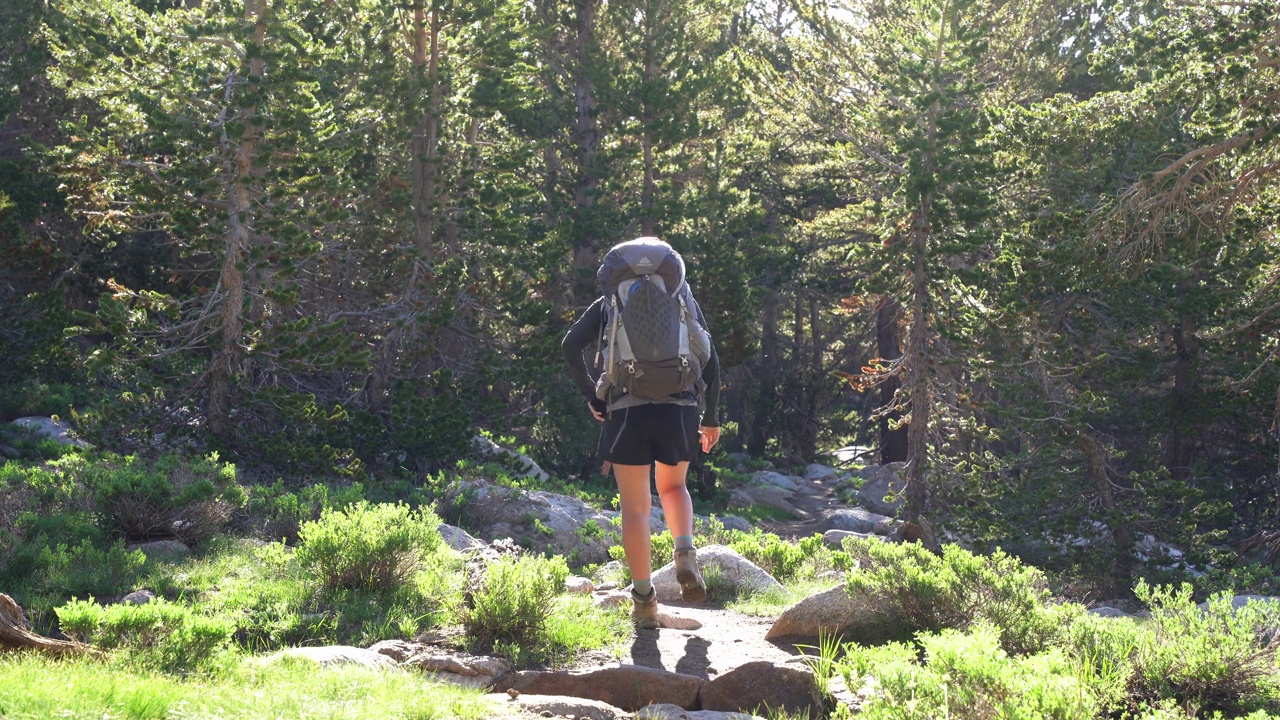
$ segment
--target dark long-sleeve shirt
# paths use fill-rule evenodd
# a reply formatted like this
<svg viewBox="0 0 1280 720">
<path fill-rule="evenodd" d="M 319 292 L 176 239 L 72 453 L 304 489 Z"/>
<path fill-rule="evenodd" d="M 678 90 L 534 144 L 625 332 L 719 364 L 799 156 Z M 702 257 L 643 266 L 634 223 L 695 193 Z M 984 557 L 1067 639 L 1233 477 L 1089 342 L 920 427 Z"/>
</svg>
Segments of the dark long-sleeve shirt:
<svg viewBox="0 0 1280 720">
<path fill-rule="evenodd" d="M 586 400 L 595 398 L 595 380 L 592 367 L 597 343 L 601 338 L 605 320 L 604 297 L 592 304 L 569 329 L 562 342 L 562 352 L 575 384 Z M 701 377 L 706 386 L 703 397 L 704 413 L 701 425 L 708 427 L 718 427 L 718 409 L 720 385 L 718 355 L 713 340 L 709 360 L 703 365 Z M 706 321 L 700 309 L 695 307 L 698 320 L 706 328 Z"/>
</svg>

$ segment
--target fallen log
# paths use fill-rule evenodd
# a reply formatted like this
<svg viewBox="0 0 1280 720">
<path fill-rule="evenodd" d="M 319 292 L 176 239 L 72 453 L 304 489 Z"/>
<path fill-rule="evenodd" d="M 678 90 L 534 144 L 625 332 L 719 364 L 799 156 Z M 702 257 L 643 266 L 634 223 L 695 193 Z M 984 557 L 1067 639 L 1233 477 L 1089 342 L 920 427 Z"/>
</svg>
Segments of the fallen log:
<svg viewBox="0 0 1280 720">
<path fill-rule="evenodd" d="M 22 610 L 10 596 L 0 593 L 0 652 L 24 649 L 30 649 L 53 654 L 76 654 L 91 651 L 90 647 L 74 642 L 49 638 L 33 633 L 28 629 Z"/>
</svg>

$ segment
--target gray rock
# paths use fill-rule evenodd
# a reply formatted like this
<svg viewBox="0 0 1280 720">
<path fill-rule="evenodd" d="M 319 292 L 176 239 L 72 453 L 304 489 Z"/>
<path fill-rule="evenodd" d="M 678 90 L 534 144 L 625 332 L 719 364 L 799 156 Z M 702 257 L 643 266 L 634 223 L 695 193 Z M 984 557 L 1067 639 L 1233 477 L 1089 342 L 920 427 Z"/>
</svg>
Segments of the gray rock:
<svg viewBox="0 0 1280 720">
<path fill-rule="evenodd" d="M 191 549 L 185 544 L 176 540 L 160 540 L 127 545 L 126 550 L 131 552 L 136 550 L 140 551 L 149 558 L 176 559 L 186 558 L 191 555 Z"/>
<path fill-rule="evenodd" d="M 726 464 L 731 468 L 737 471 L 741 471 L 747 468 L 752 463 L 752 458 L 747 454 L 739 452 L 732 452 L 725 455 Z"/>
<path fill-rule="evenodd" d="M 701 710 L 697 711 L 687 710 L 675 705 L 665 704 L 653 704 L 640 709 L 633 717 L 637 720 L 765 720 L 759 716 L 744 713 L 732 712 L 723 712 L 711 710 Z"/>
<path fill-rule="evenodd" d="M 776 665 L 767 661 L 749 662 L 711 680 L 702 689 L 699 695 L 700 706 L 704 710 L 743 712 L 785 712 L 791 715 L 816 718 L 824 716 L 823 700 L 812 672 L 806 669 Z"/>
<path fill-rule="evenodd" d="M 770 486 L 745 486 L 734 490 L 729 501 L 729 508 L 748 508 L 754 506 L 761 506 L 770 507 L 794 513 L 795 508 L 791 501 L 795 496 L 795 492 L 779 486 L 768 485 Z"/>
<path fill-rule="evenodd" d="M 728 590 L 737 593 L 756 593 L 781 587 L 780 583 L 765 571 L 744 558 L 731 548 L 719 545 L 713 545 L 698 549 L 697 558 L 704 577 L 710 574 L 718 577 Z M 661 598 L 677 598 L 681 595 L 679 585 L 676 580 L 674 563 L 668 563 L 652 575 L 653 585 Z M 708 571 L 709 567 L 717 570 Z"/>
<path fill-rule="evenodd" d="M 639 666 L 627 665 L 579 673 L 573 672 L 564 673 L 535 671 L 525 671 L 509 674 L 493 686 L 495 691 L 515 690 L 522 694 L 570 696 L 598 700 L 630 712 L 651 704 L 661 703 L 672 704 L 688 709 L 696 707 L 699 691 L 705 683 L 702 678 Z"/>
<path fill-rule="evenodd" d="M 684 630 L 697 630 L 703 627 L 702 623 L 695 619 L 678 616 L 662 610 L 661 607 L 657 617 L 660 627 L 669 629 Z"/>
<path fill-rule="evenodd" d="M 800 488 L 790 477 L 774 471 L 761 471 L 753 474 L 749 479 L 752 484 L 763 486 L 775 486 L 793 492 L 797 492 Z"/>
<path fill-rule="evenodd" d="M 464 506 L 462 511 L 473 533 L 483 539 L 515 538 L 537 550 L 574 558 L 578 564 L 600 563 L 609 561 L 610 534 L 615 531 L 612 520 L 617 513 L 599 511 L 576 498 L 543 491 L 528 491 L 491 484 L 480 480 L 468 480 L 461 483 L 446 497 L 445 506 L 458 502 Z"/>
<path fill-rule="evenodd" d="M 875 513 L 886 516 L 896 515 L 898 509 L 903 503 L 902 495 L 904 479 L 902 475 L 906 463 L 896 462 L 885 465 L 868 466 L 856 474 L 866 480 L 859 492 L 860 503 Z M 892 491 L 898 498 L 892 502 L 886 502 L 885 498 Z"/>
<path fill-rule="evenodd" d="M 846 639 L 870 644 L 894 637 L 899 633 L 896 621 L 885 608 L 877 608 L 863 596 L 850 596 L 842 584 L 804 599 L 783 611 L 766 634 L 765 640 L 802 639 L 816 639 L 822 634 L 840 634 Z"/>
<path fill-rule="evenodd" d="M 445 672 L 466 677 L 484 677 L 492 681 L 505 675 L 514 669 L 511 661 L 501 658 L 471 655 L 464 652 L 456 652 L 432 646 L 428 646 L 400 663 L 402 667 L 411 668 L 432 672 Z"/>
<path fill-rule="evenodd" d="M 877 536 L 869 533 L 863 533 L 846 530 L 833 529 L 823 532 L 823 540 L 826 545 L 836 548 L 842 547 L 844 540 L 851 537 L 861 539 L 866 539 Z"/>
<path fill-rule="evenodd" d="M 1270 596 L 1254 595 L 1235 595 L 1232 599 L 1231 603 L 1233 611 L 1237 612 L 1251 603 L 1258 603 L 1271 606 L 1267 609 L 1273 612 L 1280 612 L 1280 598 Z M 1210 603 L 1206 601 L 1197 606 L 1202 610 L 1208 610 Z"/>
<path fill-rule="evenodd" d="M 734 515 L 728 515 L 718 519 L 726 530 L 735 530 L 743 532 L 752 532 L 753 526 L 747 519 Z"/>
<path fill-rule="evenodd" d="M 578 595 L 591 595 L 595 589 L 594 583 L 590 579 L 576 576 L 571 576 L 566 579 L 565 584 L 566 593 Z"/>
<path fill-rule="evenodd" d="M 824 482 L 839 477 L 839 473 L 835 469 L 825 465 L 815 463 L 807 466 L 804 472 L 804 478 L 807 480 Z"/>
<path fill-rule="evenodd" d="M 827 513 L 819 525 L 819 530 L 842 530 L 865 534 L 875 534 L 878 528 L 891 526 L 891 518 L 860 507 L 851 508 L 841 508 Z"/>
<path fill-rule="evenodd" d="M 533 716 L 550 717 L 575 718 L 582 720 L 613 720 L 627 714 L 607 703 L 601 701 L 567 696 L 541 695 L 521 693 L 513 697 L 506 694 L 493 695 L 496 702 L 506 706 L 515 706 Z"/>
<path fill-rule="evenodd" d="M 488 545 L 474 537 L 461 528 L 442 522 L 438 527 L 444 541 L 451 548 L 459 552 L 483 552 Z"/>
<path fill-rule="evenodd" d="M 10 423 L 42 437 L 53 440 L 59 444 L 73 446 L 81 448 L 92 448 L 90 444 L 75 437 L 68 426 L 60 421 L 47 417 L 25 417 L 14 420 Z"/>
<path fill-rule="evenodd" d="M 535 461 L 523 454 L 498 445 L 488 438 L 478 434 L 472 440 L 472 447 L 479 454 L 483 456 L 494 456 L 515 461 L 520 477 L 533 478 L 546 482 L 551 477 Z"/>
<path fill-rule="evenodd" d="M 599 609 L 607 610 L 627 606 L 630 602 L 630 596 L 628 591 L 616 590 L 602 590 L 593 593 L 593 606 Z"/>
<path fill-rule="evenodd" d="M 426 644 L 404 640 L 394 639 L 381 641 L 372 645 L 368 649 L 391 658 L 398 664 L 412 656 L 423 648 Z"/>
<path fill-rule="evenodd" d="M 144 605 L 149 603 L 156 599 L 156 595 L 152 590 L 142 589 L 130 593 L 121 598 L 120 604 Z"/>
<path fill-rule="evenodd" d="M 1088 612 L 1103 617 L 1112 618 L 1116 617 L 1135 618 L 1138 617 L 1117 608 L 1108 606 L 1099 606 L 1101 607 L 1090 608 Z"/>
<path fill-rule="evenodd" d="M 284 649 L 269 657 L 269 661 L 284 658 L 296 658 L 314 662 L 323 667 L 351 665 L 374 669 L 397 669 L 397 663 L 389 657 L 372 650 L 348 646 L 324 646 L 320 647 L 300 647 Z"/>
</svg>

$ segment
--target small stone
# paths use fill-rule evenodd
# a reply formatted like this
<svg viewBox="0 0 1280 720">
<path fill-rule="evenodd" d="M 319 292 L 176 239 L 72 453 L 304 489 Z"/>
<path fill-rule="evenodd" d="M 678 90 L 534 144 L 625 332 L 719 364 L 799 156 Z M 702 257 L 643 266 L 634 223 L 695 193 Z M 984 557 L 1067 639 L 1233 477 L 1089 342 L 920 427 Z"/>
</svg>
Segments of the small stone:
<svg viewBox="0 0 1280 720">
<path fill-rule="evenodd" d="M 517 690 L 513 688 L 509 688 L 506 692 L 509 697 L 513 700 L 519 697 L 521 693 Z"/>
<path fill-rule="evenodd" d="M 578 595 L 589 595 L 593 593 L 595 589 L 594 585 L 590 579 L 584 577 L 572 576 L 565 580 L 565 589 L 567 593 Z"/>
<path fill-rule="evenodd" d="M 143 605 L 147 604 L 156 599 L 156 594 L 149 590 L 144 589 L 129 593 L 120 600 L 121 604 Z"/>
</svg>

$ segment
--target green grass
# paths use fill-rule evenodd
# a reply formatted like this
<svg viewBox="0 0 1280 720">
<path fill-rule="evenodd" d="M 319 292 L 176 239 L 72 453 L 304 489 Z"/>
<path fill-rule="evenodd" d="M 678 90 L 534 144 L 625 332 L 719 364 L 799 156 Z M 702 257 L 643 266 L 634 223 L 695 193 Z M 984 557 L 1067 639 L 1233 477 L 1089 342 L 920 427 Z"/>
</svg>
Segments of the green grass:
<svg viewBox="0 0 1280 720">
<path fill-rule="evenodd" d="M 267 661 L 247 656 L 218 674 L 180 678 L 156 673 L 140 672 L 117 662 L 82 659 L 59 661 L 33 655 L 0 655 L 0 716 L 8 720 L 32 720 L 56 717 L 137 720 L 168 718 L 257 720 L 296 719 L 381 720 L 385 718 L 482 720 L 500 714 L 496 705 L 476 691 L 431 682 L 413 674 L 352 668 L 323 669 L 307 661 Z"/>
</svg>

